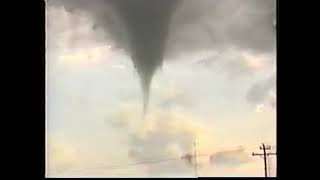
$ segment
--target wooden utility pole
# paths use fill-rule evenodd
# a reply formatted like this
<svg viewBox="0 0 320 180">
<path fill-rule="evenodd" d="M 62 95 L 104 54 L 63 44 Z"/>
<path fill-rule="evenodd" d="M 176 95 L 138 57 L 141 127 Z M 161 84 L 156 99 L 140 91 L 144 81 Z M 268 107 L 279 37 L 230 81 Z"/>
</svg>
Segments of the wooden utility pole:
<svg viewBox="0 0 320 180">
<path fill-rule="evenodd" d="M 196 140 L 194 140 L 194 155 L 195 161 L 194 159 L 195 167 L 195 177 L 198 177 L 197 166 L 197 155 L 196 144 Z"/>
<path fill-rule="evenodd" d="M 266 150 L 270 150 L 272 148 L 269 146 L 265 146 L 263 142 L 261 147 L 260 145 L 260 150 L 264 150 L 263 151 L 262 155 L 261 153 L 254 153 L 253 151 L 252 155 L 254 156 L 258 156 L 263 157 L 264 161 L 264 167 L 265 177 L 268 177 L 267 168 L 268 170 L 267 165 L 267 156 L 272 155 L 276 155 L 276 153 L 267 153 Z"/>
</svg>

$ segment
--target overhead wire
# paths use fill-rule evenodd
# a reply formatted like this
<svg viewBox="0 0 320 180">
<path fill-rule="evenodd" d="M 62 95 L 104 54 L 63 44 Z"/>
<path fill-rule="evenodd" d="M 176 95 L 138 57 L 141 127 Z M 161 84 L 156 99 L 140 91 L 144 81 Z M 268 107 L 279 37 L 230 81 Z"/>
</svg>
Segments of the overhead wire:
<svg viewBox="0 0 320 180">
<path fill-rule="evenodd" d="M 147 164 L 156 164 L 171 161 L 179 160 L 183 160 L 183 156 L 179 156 L 181 157 L 170 158 L 166 158 L 153 160 L 139 161 L 141 162 L 134 162 L 125 164 L 111 165 L 107 165 L 103 164 L 98 166 L 89 168 L 73 169 L 69 169 L 63 172 L 62 170 L 57 171 L 58 175 L 67 171 L 68 173 L 73 172 L 79 172 L 91 170 L 96 170 L 100 169 L 109 170 L 124 169 L 128 167 L 135 166 L 137 166 Z M 234 146 L 226 148 L 219 148 L 219 151 L 214 151 L 216 152 L 229 151 L 236 150 L 240 148 L 248 149 L 248 147 L 258 146 L 258 144 L 250 144 L 248 145 L 242 145 Z M 211 155 L 215 153 L 210 152 L 212 153 L 201 153 L 196 156 L 200 157 L 205 157 Z M 184 153 L 187 154 L 189 153 Z"/>
</svg>

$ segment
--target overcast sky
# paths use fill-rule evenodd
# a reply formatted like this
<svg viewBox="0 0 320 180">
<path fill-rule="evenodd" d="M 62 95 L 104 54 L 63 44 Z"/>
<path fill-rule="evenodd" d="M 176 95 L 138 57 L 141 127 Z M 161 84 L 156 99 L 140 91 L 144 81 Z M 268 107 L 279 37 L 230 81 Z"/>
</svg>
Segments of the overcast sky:
<svg viewBox="0 0 320 180">
<path fill-rule="evenodd" d="M 96 0 L 88 6 L 87 1 L 63 1 L 46 7 L 46 18 L 47 126 L 47 148 L 46 175 L 52 177 L 109 177 L 140 176 L 145 177 L 156 176 L 194 176 L 193 160 L 189 161 L 180 157 L 193 152 L 193 142 L 196 137 L 198 155 L 205 154 L 198 159 L 199 176 L 263 176 L 263 159 L 251 156 L 252 152 L 258 152 L 262 141 L 271 146 L 276 146 L 276 73 L 275 0 L 215 0 L 183 1 L 175 11 L 170 25 L 163 66 L 156 71 L 151 86 L 149 110 L 144 120 L 142 116 L 142 94 L 138 77 L 129 55 L 125 50 L 125 41 L 120 39 L 109 19 L 117 22 L 111 13 L 101 13 L 109 7 L 107 2 Z M 173 160 L 150 164 L 128 165 L 134 163 L 172 158 Z M 270 175 L 274 176 L 276 172 L 275 157 L 270 157 Z"/>
</svg>

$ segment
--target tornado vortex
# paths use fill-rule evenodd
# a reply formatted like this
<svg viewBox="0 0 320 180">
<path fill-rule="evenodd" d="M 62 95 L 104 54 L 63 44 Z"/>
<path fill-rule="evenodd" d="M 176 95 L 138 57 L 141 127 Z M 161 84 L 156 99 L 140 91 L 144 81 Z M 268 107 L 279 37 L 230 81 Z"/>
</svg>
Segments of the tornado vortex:
<svg viewBox="0 0 320 180">
<path fill-rule="evenodd" d="M 141 0 L 115 0 L 110 2 L 114 7 L 119 17 L 124 23 L 128 38 L 129 50 L 133 64 L 137 71 L 140 79 L 141 86 L 143 93 L 143 109 L 144 115 L 147 111 L 151 82 L 156 69 L 162 65 L 167 36 L 171 17 L 178 3 L 178 0 L 163 0 L 159 1 Z"/>
</svg>

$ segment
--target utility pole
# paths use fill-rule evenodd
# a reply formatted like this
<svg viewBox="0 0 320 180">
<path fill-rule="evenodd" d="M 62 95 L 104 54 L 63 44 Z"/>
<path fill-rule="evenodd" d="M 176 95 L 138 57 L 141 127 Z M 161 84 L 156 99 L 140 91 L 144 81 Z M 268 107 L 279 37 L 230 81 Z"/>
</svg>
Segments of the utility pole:
<svg viewBox="0 0 320 180">
<path fill-rule="evenodd" d="M 194 153 L 195 163 L 194 161 L 195 165 L 195 177 L 198 177 L 197 166 L 197 157 L 196 144 L 196 138 L 194 141 Z"/>
<path fill-rule="evenodd" d="M 263 154 L 259 153 L 254 153 L 253 151 L 252 155 L 254 156 L 258 156 L 263 157 L 264 161 L 264 167 L 265 177 L 268 177 L 267 168 L 268 170 L 267 165 L 267 156 L 272 155 L 276 155 L 276 153 L 267 153 L 266 150 L 270 150 L 272 148 L 269 146 L 265 146 L 263 142 L 261 147 L 260 145 L 260 150 L 263 150 Z"/>
</svg>

